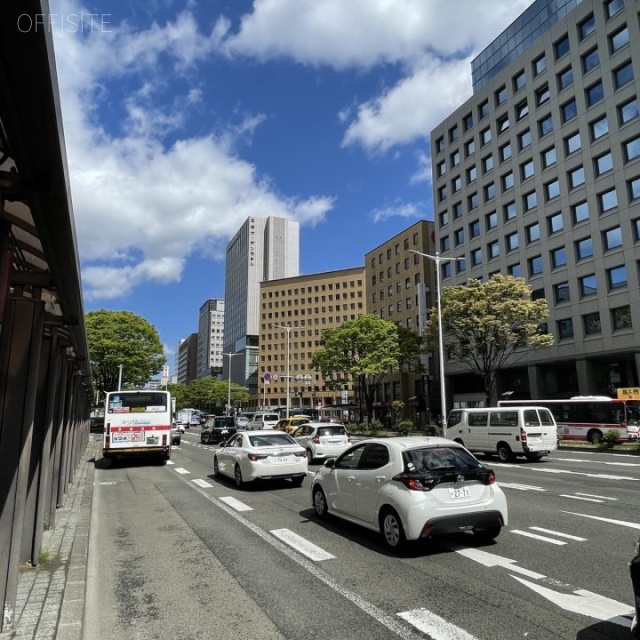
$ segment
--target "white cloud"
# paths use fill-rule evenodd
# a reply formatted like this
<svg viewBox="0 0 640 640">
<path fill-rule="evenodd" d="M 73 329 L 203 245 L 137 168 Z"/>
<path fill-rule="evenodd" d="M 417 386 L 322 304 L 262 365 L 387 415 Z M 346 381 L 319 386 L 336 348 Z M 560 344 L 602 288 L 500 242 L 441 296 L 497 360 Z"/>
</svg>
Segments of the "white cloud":
<svg viewBox="0 0 640 640">
<path fill-rule="evenodd" d="M 374 223 L 381 222 L 393 217 L 398 217 L 410 219 L 419 219 L 425 217 L 425 206 L 421 203 L 405 203 L 399 200 L 387 206 L 374 210 L 370 216 Z"/>
</svg>

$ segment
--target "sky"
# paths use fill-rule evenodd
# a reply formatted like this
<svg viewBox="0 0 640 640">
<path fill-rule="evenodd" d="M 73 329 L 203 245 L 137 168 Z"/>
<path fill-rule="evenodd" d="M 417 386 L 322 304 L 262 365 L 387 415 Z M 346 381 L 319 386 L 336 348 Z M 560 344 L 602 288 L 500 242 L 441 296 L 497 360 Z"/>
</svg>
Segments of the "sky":
<svg viewBox="0 0 640 640">
<path fill-rule="evenodd" d="M 172 375 L 179 341 L 197 330 L 199 308 L 210 298 L 224 298 L 225 248 L 247 217 L 282 216 L 300 222 L 300 273 L 305 274 L 362 266 L 365 254 L 420 219 L 433 220 L 429 132 L 472 95 L 470 61 L 525 9 L 533 0 L 97 0 L 89 4 L 73 0 L 49 0 L 50 15 L 42 19 L 53 36 L 85 310 L 129 310 L 145 318 L 158 330 Z"/>
</svg>

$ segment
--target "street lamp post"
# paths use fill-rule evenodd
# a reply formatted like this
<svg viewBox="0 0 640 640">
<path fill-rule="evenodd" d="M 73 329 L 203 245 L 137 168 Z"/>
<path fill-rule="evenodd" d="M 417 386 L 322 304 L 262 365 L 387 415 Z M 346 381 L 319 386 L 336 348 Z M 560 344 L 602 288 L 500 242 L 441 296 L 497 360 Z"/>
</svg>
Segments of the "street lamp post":
<svg viewBox="0 0 640 640">
<path fill-rule="evenodd" d="M 229 358 L 228 367 L 228 395 L 227 408 L 226 415 L 229 416 L 231 407 L 231 358 L 235 356 L 240 355 L 239 353 L 222 353 L 223 356 L 227 356 Z"/>
<path fill-rule="evenodd" d="M 440 388 L 441 392 L 441 411 L 442 431 L 443 437 L 447 437 L 446 391 L 445 386 L 444 347 L 442 324 L 441 299 L 440 263 L 459 260 L 464 260 L 464 258 L 446 257 L 440 256 L 439 252 L 435 252 L 435 256 L 413 250 L 408 251 L 427 258 L 434 261 L 436 265 L 436 290 L 438 323 L 439 353 Z"/>
<path fill-rule="evenodd" d="M 123 365 L 121 363 L 119 366 L 118 391 L 122 390 L 121 389 L 122 381 Z"/>
<path fill-rule="evenodd" d="M 290 332 L 292 327 L 288 325 L 272 324 L 273 327 L 282 329 L 286 330 L 287 334 L 286 353 L 286 417 L 289 418 L 290 404 Z"/>
</svg>

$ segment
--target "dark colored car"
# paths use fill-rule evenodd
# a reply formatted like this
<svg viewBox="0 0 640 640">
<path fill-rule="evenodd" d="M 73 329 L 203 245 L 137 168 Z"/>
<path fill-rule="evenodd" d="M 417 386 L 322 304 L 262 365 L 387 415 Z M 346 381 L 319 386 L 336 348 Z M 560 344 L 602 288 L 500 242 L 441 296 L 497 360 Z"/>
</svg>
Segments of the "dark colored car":
<svg viewBox="0 0 640 640">
<path fill-rule="evenodd" d="M 201 443 L 213 444 L 225 441 L 236 433 L 237 429 L 235 425 L 234 417 L 229 416 L 210 416 L 207 420 L 201 431 Z"/>
</svg>

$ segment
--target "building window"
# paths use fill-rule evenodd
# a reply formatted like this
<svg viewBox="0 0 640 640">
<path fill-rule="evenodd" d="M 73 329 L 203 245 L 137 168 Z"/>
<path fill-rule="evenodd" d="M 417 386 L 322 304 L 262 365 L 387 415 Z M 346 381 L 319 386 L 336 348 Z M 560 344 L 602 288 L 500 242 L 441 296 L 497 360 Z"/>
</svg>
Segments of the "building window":
<svg viewBox="0 0 640 640">
<path fill-rule="evenodd" d="M 597 294 L 597 287 L 596 278 L 595 274 L 591 274 L 586 276 L 580 277 L 578 281 L 579 282 L 580 292 L 581 297 L 587 297 L 592 296 Z"/>
<path fill-rule="evenodd" d="M 607 117 L 604 116 L 590 123 L 591 140 L 594 141 L 608 134 L 609 130 Z"/>
<path fill-rule="evenodd" d="M 591 237 L 587 237 L 580 240 L 575 243 L 576 255 L 577 260 L 580 260 L 592 257 L 593 255 L 593 241 Z"/>
<path fill-rule="evenodd" d="M 565 155 L 569 155 L 577 151 L 581 148 L 581 142 L 580 133 L 577 132 L 565 138 Z"/>
<path fill-rule="evenodd" d="M 531 135 L 530 130 L 527 129 L 521 133 L 518 137 L 519 145 L 520 150 L 521 150 L 531 145 Z"/>
<path fill-rule="evenodd" d="M 498 89 L 495 93 L 495 102 L 496 106 L 498 106 L 502 104 L 506 101 L 507 97 L 506 87 L 504 85 Z"/>
<path fill-rule="evenodd" d="M 462 229 L 457 229 L 454 233 L 454 238 L 455 246 L 463 245 L 464 241 L 464 230 Z"/>
<path fill-rule="evenodd" d="M 534 165 L 533 160 L 529 160 L 520 165 L 521 173 L 521 180 L 526 180 L 534 175 Z"/>
<path fill-rule="evenodd" d="M 606 18 L 609 19 L 611 18 L 621 11 L 624 7 L 624 0 L 609 0 L 604 3 L 605 13 Z"/>
<path fill-rule="evenodd" d="M 583 326 L 585 335 L 590 335 L 597 334 L 601 333 L 601 325 L 600 316 L 599 312 L 592 312 L 594 313 L 585 314 L 583 317 Z"/>
<path fill-rule="evenodd" d="M 621 227 L 616 227 L 603 232 L 603 242 L 605 250 L 610 250 L 615 249 L 621 247 L 623 243 L 622 236 Z"/>
<path fill-rule="evenodd" d="M 482 264 L 482 252 L 480 248 L 473 250 L 471 253 L 471 257 L 472 265 L 475 266 Z"/>
<path fill-rule="evenodd" d="M 483 174 L 488 172 L 494 168 L 494 163 L 492 155 L 489 155 L 482 159 Z"/>
<path fill-rule="evenodd" d="M 539 138 L 549 134 L 553 131 L 553 123 L 552 116 L 550 115 L 540 120 L 538 124 L 539 128 Z"/>
<path fill-rule="evenodd" d="M 608 191 L 598 194 L 598 198 L 600 213 L 605 213 L 614 209 L 618 206 L 617 194 L 615 188 Z"/>
<path fill-rule="evenodd" d="M 486 230 L 490 230 L 496 228 L 498 222 L 497 213 L 498 212 L 494 211 L 487 214 L 485 217 Z"/>
<path fill-rule="evenodd" d="M 465 151 L 466 157 L 468 157 L 475 153 L 475 141 L 472 139 L 465 144 Z"/>
<path fill-rule="evenodd" d="M 634 80 L 634 76 L 633 67 L 631 61 L 629 61 L 613 71 L 614 83 L 616 89 L 619 89 Z"/>
<path fill-rule="evenodd" d="M 459 136 L 459 130 L 457 125 L 454 125 L 449 131 L 449 140 L 450 142 L 454 142 L 458 140 Z"/>
<path fill-rule="evenodd" d="M 500 161 L 503 162 L 511 158 L 512 156 L 511 144 L 510 143 L 506 143 L 499 148 L 500 156 Z"/>
<path fill-rule="evenodd" d="M 514 179 L 513 172 L 508 172 L 501 177 L 502 187 L 503 192 L 514 187 Z"/>
<path fill-rule="evenodd" d="M 477 170 L 475 165 L 472 165 L 467 171 L 467 184 L 471 183 L 477 179 Z"/>
<path fill-rule="evenodd" d="M 528 259 L 528 263 L 529 275 L 532 276 L 542 274 L 543 270 L 543 265 L 542 256 L 539 255 Z"/>
<path fill-rule="evenodd" d="M 638 106 L 638 102 L 636 98 L 635 98 L 625 103 L 620 105 L 618 108 L 619 121 L 621 126 L 626 123 L 634 119 L 639 117 L 640 111 Z"/>
<path fill-rule="evenodd" d="M 446 200 L 447 196 L 447 186 L 443 186 L 438 189 L 438 197 L 440 202 Z"/>
<path fill-rule="evenodd" d="M 481 232 L 480 224 L 479 220 L 473 220 L 469 225 L 469 230 L 470 238 L 474 238 L 479 236 Z"/>
<path fill-rule="evenodd" d="M 582 57 L 582 67 L 585 74 L 598 66 L 600 62 L 599 59 L 599 53 L 597 47 L 585 53 Z"/>
<path fill-rule="evenodd" d="M 544 85 L 536 90 L 536 106 L 540 106 L 545 103 L 550 99 L 550 93 L 548 85 Z"/>
<path fill-rule="evenodd" d="M 566 35 L 554 43 L 555 60 L 557 60 L 562 57 L 568 53 L 570 48 L 569 37 L 565 34 Z"/>
<path fill-rule="evenodd" d="M 449 220 L 449 215 L 447 211 L 446 211 L 439 213 L 440 217 L 440 225 L 443 226 L 448 224 Z"/>
<path fill-rule="evenodd" d="M 504 132 L 504 131 L 508 130 L 509 126 L 509 119 L 508 114 L 504 114 L 504 115 L 498 118 L 496 122 L 497 131 L 499 134 Z"/>
<path fill-rule="evenodd" d="M 504 221 L 507 222 L 515 218 L 517 214 L 517 211 L 515 201 L 511 201 L 503 206 Z"/>
<path fill-rule="evenodd" d="M 496 190 L 495 185 L 494 183 L 490 183 L 484 187 L 484 201 L 486 202 L 495 198 L 496 196 Z"/>
<path fill-rule="evenodd" d="M 529 114 L 529 109 L 527 100 L 526 99 L 521 102 L 515 107 L 516 121 L 520 121 Z"/>
<path fill-rule="evenodd" d="M 548 230 L 550 236 L 563 230 L 563 222 L 562 213 L 557 213 L 547 217 Z"/>
<path fill-rule="evenodd" d="M 636 242 L 640 241 L 640 218 L 638 218 L 632 221 L 632 222 L 634 233 L 634 241 Z"/>
<path fill-rule="evenodd" d="M 460 159 L 461 159 L 459 150 L 455 150 L 451 155 L 450 157 L 450 161 L 451 167 L 455 167 L 456 166 L 460 163 Z"/>
<path fill-rule="evenodd" d="M 533 224 L 526 227 L 527 244 L 532 244 L 530 243 L 540 240 L 540 226 L 537 222 Z"/>
<path fill-rule="evenodd" d="M 606 271 L 609 290 L 619 289 L 627 286 L 626 266 L 623 265 L 609 269 Z"/>
<path fill-rule="evenodd" d="M 579 39 L 582 40 L 589 36 L 590 34 L 595 32 L 596 27 L 595 22 L 594 16 L 595 15 L 591 14 L 578 24 L 578 31 Z"/>
<path fill-rule="evenodd" d="M 598 81 L 586 89 L 586 94 L 587 106 L 590 107 L 594 105 L 603 100 L 604 96 L 604 91 L 602 82 Z"/>
<path fill-rule="evenodd" d="M 569 318 L 567 319 L 559 320 L 557 323 L 558 331 L 558 335 L 559 339 L 566 339 L 574 337 L 573 324 L 573 320 Z"/>
<path fill-rule="evenodd" d="M 631 202 L 640 198 L 640 178 L 635 178 L 628 181 L 629 198 Z"/>
<path fill-rule="evenodd" d="M 630 306 L 626 306 L 612 309 L 612 323 L 614 330 L 618 330 L 632 328 L 631 311 Z"/>
<path fill-rule="evenodd" d="M 456 176 L 451 182 L 452 186 L 452 192 L 455 193 L 461 190 L 462 186 L 461 178 L 460 176 Z"/>
<path fill-rule="evenodd" d="M 523 88 L 526 84 L 526 77 L 524 69 L 517 74 L 513 78 L 513 89 L 514 93 Z"/>
<path fill-rule="evenodd" d="M 546 200 L 550 200 L 559 196 L 560 194 L 560 185 L 559 180 L 556 179 L 544 185 L 545 191 Z"/>
<path fill-rule="evenodd" d="M 565 247 L 560 247 L 551 251 L 551 260 L 553 268 L 558 268 L 563 267 L 567 265 L 567 258 L 566 251 Z"/>
<path fill-rule="evenodd" d="M 585 201 L 572 206 L 571 208 L 574 224 L 588 220 L 589 216 L 588 203 Z"/>
<path fill-rule="evenodd" d="M 487 144 L 491 141 L 491 130 L 489 127 L 480 132 L 480 137 L 481 143 L 483 146 Z"/>
<path fill-rule="evenodd" d="M 557 74 L 558 92 L 572 85 L 574 81 L 573 72 L 572 68 L 568 67 Z"/>
<path fill-rule="evenodd" d="M 492 242 L 488 243 L 487 248 L 488 257 L 490 260 L 499 257 L 499 243 L 497 240 Z"/>
<path fill-rule="evenodd" d="M 626 163 L 640 156 L 640 136 L 627 141 L 623 145 L 623 150 L 625 161 Z"/>
<path fill-rule="evenodd" d="M 533 210 L 537 205 L 537 198 L 536 193 L 537 192 L 533 191 L 523 196 L 523 203 L 525 212 Z"/>
<path fill-rule="evenodd" d="M 437 169 L 437 176 L 440 177 L 444 176 L 446 172 L 446 162 L 442 161 L 436 165 Z"/>
<path fill-rule="evenodd" d="M 473 117 L 471 113 L 468 113 L 463 119 L 463 126 L 465 131 L 469 131 L 473 126 Z"/>
<path fill-rule="evenodd" d="M 618 51 L 625 46 L 629 44 L 629 34 L 628 29 L 625 24 L 624 27 L 613 33 L 609 37 L 610 50 L 612 54 Z"/>
<path fill-rule="evenodd" d="M 440 239 L 440 245 L 442 254 L 443 253 L 447 252 L 450 248 L 450 241 L 449 236 L 445 236 Z"/>
<path fill-rule="evenodd" d="M 436 141 L 436 152 L 439 153 L 443 151 L 444 149 L 444 139 L 443 137 L 439 137 Z"/>
<path fill-rule="evenodd" d="M 542 164 L 543 168 L 547 168 L 551 166 L 557 162 L 557 156 L 555 147 L 550 147 L 542 152 L 541 156 L 542 158 Z"/>
<path fill-rule="evenodd" d="M 477 193 L 474 193 L 468 196 L 468 210 L 470 211 L 476 209 L 479 205 L 479 198 Z"/>
<path fill-rule="evenodd" d="M 518 232 L 513 233 L 509 234 L 505 237 L 505 242 L 507 253 L 518 249 L 519 245 Z"/>
<path fill-rule="evenodd" d="M 463 213 L 462 202 L 458 202 L 453 205 L 452 209 L 453 217 L 454 220 L 462 217 Z"/>
<path fill-rule="evenodd" d="M 594 163 L 596 176 L 599 176 L 613 169 L 613 163 L 612 154 L 608 152 L 594 159 Z"/>
<path fill-rule="evenodd" d="M 570 171 L 568 174 L 569 187 L 572 189 L 579 187 L 585 183 L 585 175 L 584 168 L 581 166 Z"/>
<path fill-rule="evenodd" d="M 562 282 L 554 285 L 554 296 L 556 304 L 570 301 L 570 297 L 569 282 Z"/>
<path fill-rule="evenodd" d="M 489 114 L 489 106 L 488 101 L 485 100 L 485 101 L 481 103 L 478 107 L 479 118 L 480 120 L 488 116 Z"/>
<path fill-rule="evenodd" d="M 538 76 L 545 71 L 547 67 L 545 55 L 543 54 L 537 58 L 533 62 L 533 66 L 534 76 Z"/>
<path fill-rule="evenodd" d="M 522 277 L 522 268 L 520 264 L 516 263 L 517 264 L 509 265 L 507 268 L 508 274 L 512 276 L 517 278 Z"/>
<path fill-rule="evenodd" d="M 565 123 L 577 116 L 577 104 L 575 98 L 565 103 L 561 106 L 561 110 L 562 122 Z"/>
</svg>

